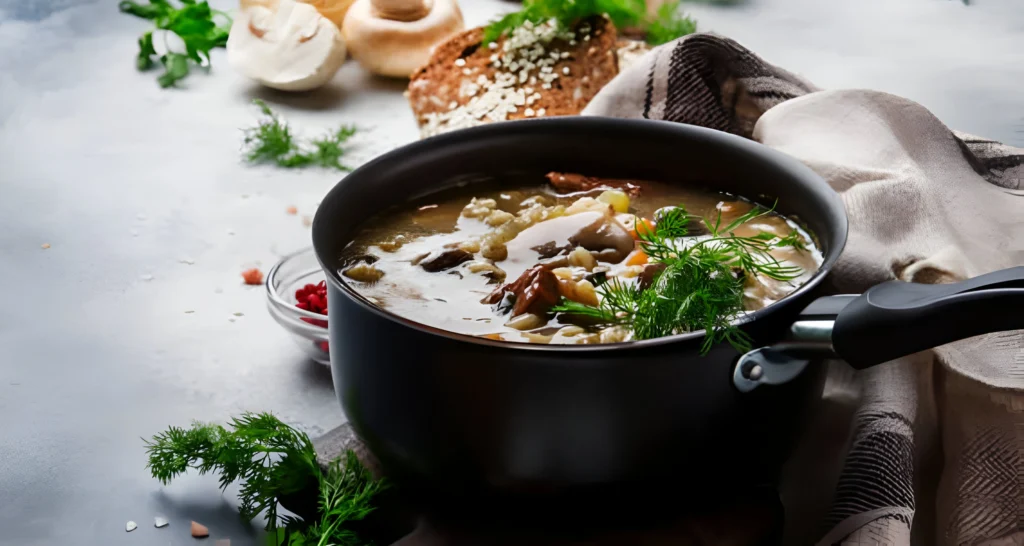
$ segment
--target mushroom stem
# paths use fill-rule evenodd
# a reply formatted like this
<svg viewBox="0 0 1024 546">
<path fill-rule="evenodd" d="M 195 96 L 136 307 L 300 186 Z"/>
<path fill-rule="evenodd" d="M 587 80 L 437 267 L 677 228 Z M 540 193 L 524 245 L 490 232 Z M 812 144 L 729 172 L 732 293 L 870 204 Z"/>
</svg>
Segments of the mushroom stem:
<svg viewBox="0 0 1024 546">
<path fill-rule="evenodd" d="M 374 15 L 380 18 L 405 22 L 415 21 L 421 19 L 431 12 L 432 0 L 370 0 L 373 7 Z"/>
</svg>

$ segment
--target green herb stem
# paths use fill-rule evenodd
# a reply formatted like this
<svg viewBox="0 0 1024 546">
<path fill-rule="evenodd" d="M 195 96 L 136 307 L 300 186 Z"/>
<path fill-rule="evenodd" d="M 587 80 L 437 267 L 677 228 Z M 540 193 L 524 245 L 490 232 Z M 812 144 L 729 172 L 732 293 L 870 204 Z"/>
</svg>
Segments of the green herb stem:
<svg viewBox="0 0 1024 546">
<path fill-rule="evenodd" d="M 345 143 L 356 133 L 356 127 L 349 125 L 344 125 L 326 135 L 303 142 L 295 136 L 288 124 L 275 114 L 264 101 L 257 99 L 253 101 L 260 109 L 263 117 L 255 127 L 244 130 L 244 157 L 247 162 L 256 164 L 269 163 L 285 168 L 323 167 L 343 171 L 352 170 L 340 162 L 346 151 Z"/>
</svg>

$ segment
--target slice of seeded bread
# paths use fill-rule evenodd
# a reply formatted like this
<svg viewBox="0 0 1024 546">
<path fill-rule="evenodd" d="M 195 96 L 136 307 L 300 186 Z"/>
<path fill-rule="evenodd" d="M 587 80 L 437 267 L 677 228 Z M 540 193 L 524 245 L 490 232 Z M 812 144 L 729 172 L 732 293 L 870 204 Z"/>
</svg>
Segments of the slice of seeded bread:
<svg viewBox="0 0 1024 546">
<path fill-rule="evenodd" d="M 612 23 L 605 17 L 592 17 L 578 23 L 571 31 L 559 31 L 548 25 L 524 25 L 491 45 L 482 45 L 483 28 L 466 30 L 437 46 L 429 62 L 412 75 L 407 96 L 424 137 L 490 122 L 536 117 L 578 114 L 601 88 L 619 73 L 617 33 Z"/>
</svg>

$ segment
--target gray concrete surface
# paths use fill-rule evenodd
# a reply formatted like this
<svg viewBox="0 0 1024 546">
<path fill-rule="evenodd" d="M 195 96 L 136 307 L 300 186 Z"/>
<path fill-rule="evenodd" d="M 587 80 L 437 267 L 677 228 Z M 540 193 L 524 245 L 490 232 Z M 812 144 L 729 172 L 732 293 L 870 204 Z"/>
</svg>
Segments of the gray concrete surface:
<svg viewBox="0 0 1024 546">
<path fill-rule="evenodd" d="M 146 473 L 142 439 L 172 424 L 184 425 L 194 419 L 219 421 L 244 410 L 270 410 L 314 435 L 344 422 L 325 368 L 308 361 L 266 312 L 262 289 L 241 285 L 239 271 L 255 264 L 267 269 L 279 255 L 309 244 L 310 232 L 300 219 L 340 177 L 330 172 L 294 172 L 244 166 L 239 159 L 240 129 L 254 122 L 253 96 L 267 99 L 300 129 L 311 134 L 345 121 L 366 127 L 350 162 L 356 164 L 417 137 L 413 119 L 401 96 L 402 84 L 373 79 L 349 62 L 329 88 L 305 96 L 266 93 L 230 71 L 222 50 L 214 54 L 212 73 L 192 75 L 181 90 L 160 90 L 152 75 L 134 71 L 135 40 L 148 23 L 118 13 L 114 1 L 60 0 L 0 0 L 0 544 L 35 545 L 82 544 L 190 544 L 189 519 L 209 525 L 212 539 L 231 538 L 234 546 L 259 542 L 258 532 L 237 519 L 233 489 L 221 496 L 212 477 L 187 477 L 163 488 Z M 827 87 L 869 87 L 891 91 L 922 102 L 953 127 L 1024 146 L 1024 12 L 1018 0 L 978 0 L 968 7 L 954 0 L 752 0 L 736 6 L 693 5 L 702 28 L 732 36 L 768 58 Z M 479 24 L 509 5 L 498 0 L 462 0 L 469 24 Z M 169 517 L 170 527 L 153 529 L 154 516 Z M 125 534 L 125 521 L 136 520 L 139 530 Z M 284 214 L 288 205 L 298 206 L 300 216 Z"/>
</svg>

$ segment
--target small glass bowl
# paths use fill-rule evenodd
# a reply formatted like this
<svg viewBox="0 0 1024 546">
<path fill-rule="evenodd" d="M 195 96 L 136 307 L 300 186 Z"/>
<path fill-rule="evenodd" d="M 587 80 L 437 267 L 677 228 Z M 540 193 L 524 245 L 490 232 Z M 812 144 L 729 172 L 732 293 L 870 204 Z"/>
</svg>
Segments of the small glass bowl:
<svg viewBox="0 0 1024 546">
<path fill-rule="evenodd" d="M 316 284 L 326 279 L 312 248 L 307 248 L 286 256 L 271 269 L 265 282 L 268 300 L 268 309 L 272 317 L 291 334 L 293 338 L 310 358 L 321 364 L 330 365 L 327 320 L 328 316 L 297 308 L 296 303 L 295 292 L 307 284 Z"/>
</svg>

